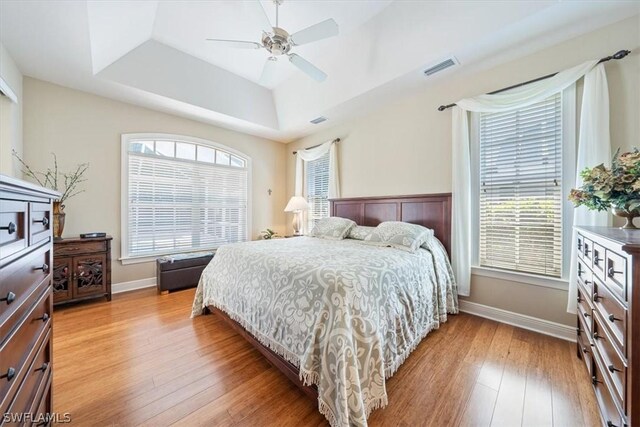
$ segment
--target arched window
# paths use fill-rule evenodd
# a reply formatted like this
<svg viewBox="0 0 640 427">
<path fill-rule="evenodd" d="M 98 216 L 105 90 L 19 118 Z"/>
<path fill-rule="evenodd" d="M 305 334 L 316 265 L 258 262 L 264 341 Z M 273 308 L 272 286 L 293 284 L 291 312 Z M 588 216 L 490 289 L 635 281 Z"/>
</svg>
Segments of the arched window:
<svg viewBox="0 0 640 427">
<path fill-rule="evenodd" d="M 213 249 L 223 244 L 249 240 L 250 230 L 250 158 L 235 150 L 209 141 L 185 136 L 162 134 L 123 134 L 122 139 L 122 262 L 127 263 L 144 261 L 159 255 Z"/>
</svg>

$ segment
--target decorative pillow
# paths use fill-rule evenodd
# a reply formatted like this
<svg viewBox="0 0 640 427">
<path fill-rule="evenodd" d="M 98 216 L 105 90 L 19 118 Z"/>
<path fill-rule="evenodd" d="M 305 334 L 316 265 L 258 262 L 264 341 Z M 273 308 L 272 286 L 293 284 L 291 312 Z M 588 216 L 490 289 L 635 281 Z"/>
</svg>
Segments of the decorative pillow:
<svg viewBox="0 0 640 427">
<path fill-rule="evenodd" d="M 365 240 L 368 235 L 375 229 L 375 227 L 367 226 L 362 226 L 356 225 L 351 228 L 347 237 L 347 238 L 351 239 L 360 240 Z"/>
<path fill-rule="evenodd" d="M 370 235 L 365 238 L 365 242 L 369 243 L 373 245 L 392 247 L 410 252 L 414 252 L 423 244 L 433 237 L 434 231 L 419 225 L 396 221 L 390 221 L 379 224 Z"/>
<path fill-rule="evenodd" d="M 315 225 L 309 236 L 333 240 L 342 240 L 347 236 L 349 232 L 356 224 L 354 221 L 344 218 L 338 217 L 329 217 L 318 220 Z"/>
</svg>

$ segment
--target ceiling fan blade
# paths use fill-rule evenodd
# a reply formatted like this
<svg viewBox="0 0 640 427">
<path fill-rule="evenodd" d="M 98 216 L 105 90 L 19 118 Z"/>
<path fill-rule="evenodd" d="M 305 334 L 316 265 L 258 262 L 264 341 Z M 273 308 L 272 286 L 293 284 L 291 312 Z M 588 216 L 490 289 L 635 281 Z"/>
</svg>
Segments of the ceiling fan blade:
<svg viewBox="0 0 640 427">
<path fill-rule="evenodd" d="M 327 74 L 306 60 L 299 56 L 295 54 L 290 54 L 289 57 L 290 62 L 292 63 L 302 71 L 309 76 L 315 80 L 319 82 L 323 81 L 327 78 Z"/>
<path fill-rule="evenodd" d="M 254 42 L 246 41 L 228 40 L 220 39 L 206 39 L 207 41 L 214 42 L 218 45 L 231 48 L 248 49 L 258 49 L 262 47 L 262 45 L 258 43 Z"/>
<path fill-rule="evenodd" d="M 328 19 L 326 20 L 299 31 L 290 36 L 292 42 L 296 45 L 301 45 L 338 35 L 339 31 L 337 23 L 332 19 Z"/>
<path fill-rule="evenodd" d="M 277 67 L 276 62 L 277 61 L 273 56 L 267 59 L 263 69 L 260 80 L 260 84 L 265 86 L 269 86 L 273 83 L 276 72 Z"/>
</svg>

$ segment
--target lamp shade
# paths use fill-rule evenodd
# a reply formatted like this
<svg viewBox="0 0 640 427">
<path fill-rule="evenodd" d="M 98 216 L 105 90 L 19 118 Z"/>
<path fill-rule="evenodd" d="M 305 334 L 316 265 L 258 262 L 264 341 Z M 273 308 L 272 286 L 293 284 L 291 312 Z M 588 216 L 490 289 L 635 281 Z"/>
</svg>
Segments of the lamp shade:
<svg viewBox="0 0 640 427">
<path fill-rule="evenodd" d="M 306 199 L 300 196 L 293 196 L 289 201 L 284 210 L 286 212 L 305 211 L 309 209 L 309 205 L 306 200 Z"/>
</svg>

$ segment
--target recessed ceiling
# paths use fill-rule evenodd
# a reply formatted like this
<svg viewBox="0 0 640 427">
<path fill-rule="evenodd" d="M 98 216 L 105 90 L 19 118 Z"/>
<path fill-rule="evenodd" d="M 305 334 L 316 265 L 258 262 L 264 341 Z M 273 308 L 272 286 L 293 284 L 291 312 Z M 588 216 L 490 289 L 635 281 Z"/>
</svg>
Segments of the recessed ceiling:
<svg viewBox="0 0 640 427">
<path fill-rule="evenodd" d="M 235 39 L 259 42 L 265 12 L 275 26 L 275 8 L 272 1 L 149 1 L 127 0 L 116 1 L 2 0 L 0 4 L 0 40 L 25 75 L 109 97 L 277 140 L 288 141 L 336 122 L 362 108 L 363 98 L 371 105 L 392 93 L 398 82 L 418 88 L 426 83 L 421 70 L 453 55 L 461 64 L 442 72 L 442 77 L 492 58 L 506 61 L 639 13 L 640 2 L 616 1 L 571 2 L 552 0 L 526 1 L 366 1 L 362 0 L 308 1 L 285 0 L 280 8 L 279 26 L 291 33 L 332 17 L 340 27 L 339 36 L 295 48 L 295 52 L 330 75 L 324 83 L 318 83 L 302 73 L 286 60 L 278 61 L 276 76 L 268 87 L 259 85 L 262 68 L 268 55 L 265 50 L 234 50 L 207 43 L 206 38 Z M 308 122 L 323 114 L 330 119 L 315 127 Z"/>
</svg>

